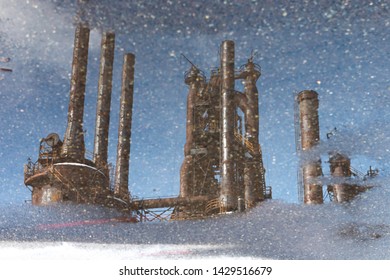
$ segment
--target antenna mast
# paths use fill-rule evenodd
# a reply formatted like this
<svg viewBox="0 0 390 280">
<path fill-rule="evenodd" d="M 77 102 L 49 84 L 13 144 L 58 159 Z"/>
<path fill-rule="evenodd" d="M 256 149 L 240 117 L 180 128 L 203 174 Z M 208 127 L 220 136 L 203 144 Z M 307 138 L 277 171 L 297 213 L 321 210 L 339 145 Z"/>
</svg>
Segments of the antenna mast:
<svg viewBox="0 0 390 280">
<path fill-rule="evenodd" d="M 195 68 L 199 71 L 201 70 L 191 61 L 182 53 L 180 54 Z"/>
</svg>

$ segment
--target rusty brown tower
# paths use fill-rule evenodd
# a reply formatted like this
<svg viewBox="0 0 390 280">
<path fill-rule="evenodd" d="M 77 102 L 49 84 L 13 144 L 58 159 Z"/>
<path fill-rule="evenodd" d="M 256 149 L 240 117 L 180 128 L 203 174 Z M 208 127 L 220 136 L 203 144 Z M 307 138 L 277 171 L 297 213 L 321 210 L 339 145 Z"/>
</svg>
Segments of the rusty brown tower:
<svg viewBox="0 0 390 280">
<path fill-rule="evenodd" d="M 262 154 L 259 142 L 259 123 L 258 92 L 256 83 L 261 74 L 259 66 L 253 62 L 252 58 L 238 70 L 235 67 L 235 53 L 233 41 L 224 41 L 221 46 L 221 63 L 219 68 L 212 71 L 208 83 L 204 74 L 194 64 L 185 75 L 185 81 L 188 86 L 186 140 L 184 148 L 184 159 L 180 174 L 180 197 L 190 199 L 194 197 L 207 196 L 209 201 L 176 208 L 176 216 L 185 218 L 189 216 L 242 210 L 252 207 L 258 202 L 270 196 L 270 192 L 266 193 L 266 189 Z M 238 79 L 244 83 L 244 92 L 240 92 L 235 89 L 235 83 Z"/>
<path fill-rule="evenodd" d="M 345 154 L 336 149 L 329 152 L 330 183 L 328 184 L 326 193 L 324 191 L 321 179 L 323 175 L 321 159 L 321 152 L 318 148 L 320 141 L 320 131 L 318 110 L 319 104 L 318 93 L 312 90 L 304 90 L 295 95 L 295 101 L 294 105 L 295 117 L 296 148 L 300 158 L 298 169 L 298 197 L 306 204 L 320 204 L 324 202 L 324 192 L 333 201 L 339 203 L 347 202 L 353 199 L 358 194 L 372 187 L 372 183 L 367 180 L 376 176 L 377 172 L 370 169 L 366 176 L 351 166 L 351 159 Z M 352 175 L 357 178 L 354 183 L 350 180 Z M 327 134 L 328 140 L 333 133 L 333 132 Z"/>
<path fill-rule="evenodd" d="M 321 159 L 319 154 L 315 151 L 315 147 L 319 144 L 320 138 L 319 132 L 318 101 L 318 96 L 317 92 L 310 90 L 301 91 L 297 96 L 297 100 L 299 107 L 300 139 L 301 149 L 305 155 L 301 167 L 303 175 L 304 197 L 304 203 L 309 204 L 318 204 L 323 203 L 323 197 L 322 184 L 318 180 L 321 175 L 322 177 Z"/>
<path fill-rule="evenodd" d="M 119 134 L 115 189 L 111 188 L 110 177 L 110 167 L 107 163 L 113 65 L 115 44 L 115 33 L 107 32 L 102 34 L 100 71 L 98 89 L 94 150 L 91 158 L 85 150 L 83 122 L 90 28 L 86 25 L 81 23 L 76 26 L 74 45 L 67 126 L 63 142 L 57 133 L 51 133 L 40 141 L 39 155 L 36 163 L 30 162 L 25 166 L 25 184 L 32 187 L 32 204 L 37 205 L 43 205 L 60 202 L 90 203 L 103 205 L 122 209 L 129 208 L 129 193 L 127 189 L 130 149 L 130 139 L 132 107 L 134 76 L 134 54 L 125 55 L 123 70 L 122 87 L 122 95 L 120 107 L 120 123 L 118 133 Z"/>
</svg>

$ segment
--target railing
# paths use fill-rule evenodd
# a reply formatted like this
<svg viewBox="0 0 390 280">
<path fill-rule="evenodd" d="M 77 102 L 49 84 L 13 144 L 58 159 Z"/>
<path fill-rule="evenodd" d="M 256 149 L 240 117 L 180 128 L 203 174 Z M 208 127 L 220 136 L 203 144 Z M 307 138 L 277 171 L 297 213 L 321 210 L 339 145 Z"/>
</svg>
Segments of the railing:
<svg viewBox="0 0 390 280">
<path fill-rule="evenodd" d="M 272 199 L 272 188 L 271 186 L 267 186 L 264 190 L 263 195 L 264 193 L 264 198 L 267 199 Z"/>
<path fill-rule="evenodd" d="M 48 170 L 57 180 L 61 182 L 63 186 L 65 186 L 68 190 L 72 192 L 76 192 L 77 198 L 77 202 L 81 201 L 80 200 L 80 197 L 83 201 L 87 202 L 89 200 L 81 194 L 79 192 L 75 185 L 70 181 L 65 178 L 58 170 L 56 170 L 54 166 L 51 166 Z"/>
<path fill-rule="evenodd" d="M 366 175 L 362 172 L 356 169 L 351 166 L 350 165 L 350 170 L 352 175 L 359 178 L 364 178 L 365 176 Z"/>
<path fill-rule="evenodd" d="M 253 71 L 254 70 L 260 73 L 261 75 L 261 66 L 259 64 L 255 63 L 252 62 L 253 67 Z M 236 69 L 236 73 L 238 71 L 240 73 L 246 71 L 248 63 L 241 65 L 239 69 L 237 71 Z"/>
<path fill-rule="evenodd" d="M 136 211 L 137 219 L 140 222 L 145 222 L 164 221 L 168 221 L 172 218 L 173 212 L 172 214 L 173 209 L 172 207 L 161 210 L 157 210 L 143 209 Z"/>
<path fill-rule="evenodd" d="M 184 80 L 186 80 L 191 77 L 195 76 L 199 77 L 205 81 L 206 81 L 206 77 L 203 71 L 199 69 L 196 67 L 191 67 L 189 70 L 185 71 L 184 76 Z"/>
<path fill-rule="evenodd" d="M 214 210 L 218 210 L 219 214 L 220 213 L 224 212 L 222 211 L 223 206 L 219 198 L 215 198 L 217 199 L 210 200 L 207 204 L 205 209 L 205 213 L 208 214 L 209 214 L 216 211 Z"/>
<path fill-rule="evenodd" d="M 235 130 L 234 134 L 237 141 L 244 144 L 248 150 L 254 154 L 256 153 L 257 148 L 260 149 L 260 146 L 252 143 L 241 134 L 236 131 Z"/>
<path fill-rule="evenodd" d="M 36 174 L 44 172 L 46 170 L 47 170 L 46 166 L 44 166 L 38 162 L 34 163 L 30 162 L 24 165 L 24 179 L 26 180 Z"/>
</svg>

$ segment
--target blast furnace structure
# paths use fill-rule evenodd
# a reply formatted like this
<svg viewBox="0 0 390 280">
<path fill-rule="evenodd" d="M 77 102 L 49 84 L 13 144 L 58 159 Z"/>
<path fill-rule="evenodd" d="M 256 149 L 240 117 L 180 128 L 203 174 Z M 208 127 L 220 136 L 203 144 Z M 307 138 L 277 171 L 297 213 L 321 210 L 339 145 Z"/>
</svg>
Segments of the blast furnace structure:
<svg viewBox="0 0 390 280">
<path fill-rule="evenodd" d="M 234 41 L 224 41 L 221 46 L 221 67 L 211 72 L 211 76 L 208 82 L 202 72 L 194 64 L 185 76 L 185 81 L 188 86 L 186 142 L 184 149 L 184 160 L 181 168 L 180 179 L 180 197 L 189 197 L 206 196 L 210 197 L 204 205 L 200 204 L 181 207 L 175 210 L 177 217 L 200 214 L 206 212 L 219 212 L 240 211 L 252 207 L 257 203 L 271 196 L 271 190 L 266 188 L 265 179 L 265 170 L 263 165 L 261 148 L 259 142 L 259 96 L 256 83 L 261 74 L 259 66 L 253 62 L 252 58 L 236 72 L 235 65 Z M 235 89 L 236 80 L 244 82 L 244 92 L 240 92 Z"/>
</svg>

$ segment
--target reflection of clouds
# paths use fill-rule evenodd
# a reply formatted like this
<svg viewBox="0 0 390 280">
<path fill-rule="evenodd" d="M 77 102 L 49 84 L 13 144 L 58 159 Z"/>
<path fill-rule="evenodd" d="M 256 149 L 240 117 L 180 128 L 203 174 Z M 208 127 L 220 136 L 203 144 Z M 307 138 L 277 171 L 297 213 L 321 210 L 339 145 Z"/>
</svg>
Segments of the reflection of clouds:
<svg viewBox="0 0 390 280">
<path fill-rule="evenodd" d="M 65 51 L 73 42 L 68 40 L 74 38 L 63 35 L 72 32 L 72 25 L 67 23 L 72 21 L 71 15 L 57 12 L 52 4 L 45 2 L 36 0 L 28 1 L 14 1 L 0 0 L 1 9 L 0 14 L 1 23 L 0 30 L 6 33 L 7 37 L 8 46 L 11 50 L 15 48 L 24 50 L 25 55 L 50 61 L 53 56 L 51 52 L 52 47 L 63 46 Z M 21 59 L 15 56 L 16 61 Z"/>
<path fill-rule="evenodd" d="M 185 135 L 185 109 L 187 88 L 183 81 L 183 73 L 191 66 L 179 59 L 182 52 L 209 76 L 210 69 L 219 65 L 218 51 L 221 40 L 232 39 L 236 41 L 236 66 L 244 64 L 253 50 L 259 52 L 255 60 L 262 66 L 262 76 L 258 83 L 260 95 L 260 137 L 265 160 L 275 154 L 269 163 L 273 172 L 267 172 L 267 184 L 273 185 L 276 195 L 279 188 L 289 189 L 296 170 L 296 158 L 294 154 L 292 92 L 314 87 L 320 95 L 320 118 L 320 128 L 338 126 L 340 119 L 361 124 L 360 119 L 382 116 L 386 119 L 390 101 L 385 95 L 388 91 L 385 58 L 389 52 L 387 27 L 390 19 L 388 6 L 385 2 L 366 5 L 351 1 L 345 6 L 333 4 L 331 16 L 327 1 L 304 1 L 288 4 L 284 1 L 186 1 L 123 1 L 90 0 L 84 6 L 84 16 L 92 27 L 90 47 L 91 59 L 88 70 L 85 129 L 89 132 L 93 132 L 100 38 L 97 31 L 114 28 L 117 36 L 112 108 L 110 154 L 116 149 L 117 104 L 119 96 L 121 57 L 123 52 L 134 52 L 136 57 L 134 110 L 130 184 L 149 195 L 157 185 L 163 194 L 169 188 L 169 195 L 178 192 L 179 171 Z M 53 1 L 45 0 L 0 0 L 0 56 L 11 56 L 14 72 L 1 81 L 0 104 L 3 113 L 0 126 L 5 133 L 0 138 L 6 156 L 15 159 L 20 167 L 27 156 L 35 155 L 39 138 L 55 131 L 62 135 L 66 118 L 74 28 L 73 23 L 78 6 L 76 0 Z M 385 130 L 380 134 L 381 125 L 377 125 L 373 132 L 354 130 L 358 136 L 351 147 L 347 136 L 340 140 L 340 149 L 377 158 L 383 158 L 382 162 L 386 164 L 388 143 Z M 22 182 L 21 174 L 13 165 L 3 174 L 14 174 L 15 181 Z M 85 142 L 90 145 L 93 134 L 89 133 Z M 168 168 L 161 168 L 162 161 Z"/>
</svg>

